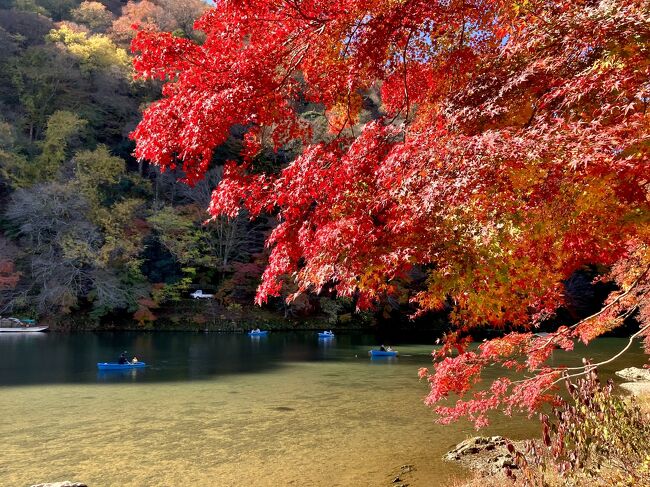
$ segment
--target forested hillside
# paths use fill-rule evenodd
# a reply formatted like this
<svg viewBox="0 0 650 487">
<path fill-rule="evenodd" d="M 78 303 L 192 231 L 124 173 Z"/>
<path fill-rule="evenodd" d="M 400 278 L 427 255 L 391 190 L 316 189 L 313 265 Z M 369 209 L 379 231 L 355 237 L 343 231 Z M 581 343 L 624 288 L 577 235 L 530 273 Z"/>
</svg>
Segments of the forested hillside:
<svg viewBox="0 0 650 487">
<path fill-rule="evenodd" d="M 161 174 L 157 168 L 135 160 L 129 135 L 141 118 L 141 109 L 160 97 L 160 83 L 133 79 L 130 45 L 135 28 L 172 32 L 174 36 L 201 40 L 201 33 L 193 30 L 193 22 L 208 6 L 200 0 L 85 1 L 67 0 L 1 0 L 0 19 L 0 315 L 38 318 L 61 327 L 128 326 L 158 327 L 193 326 L 245 326 L 244 320 L 266 321 L 280 318 L 315 319 L 332 324 L 349 318 L 353 302 L 338 300 L 326 292 L 288 303 L 278 298 L 263 308 L 253 308 L 253 297 L 267 258 L 263 243 L 274 222 L 271 216 L 251 223 L 244 212 L 231 219 L 217 218 L 204 225 L 212 190 L 220 179 L 223 162 L 241 152 L 240 134 L 235 133 L 216 153 L 206 179 L 192 187 L 178 181 L 184 177 L 178 169 Z M 216 300 L 193 302 L 187 296 L 196 289 L 215 294 Z M 274 154 L 265 163 L 272 169 L 287 161 L 282 155 Z M 318 121 L 319 115 L 305 106 L 305 117 Z"/>
</svg>

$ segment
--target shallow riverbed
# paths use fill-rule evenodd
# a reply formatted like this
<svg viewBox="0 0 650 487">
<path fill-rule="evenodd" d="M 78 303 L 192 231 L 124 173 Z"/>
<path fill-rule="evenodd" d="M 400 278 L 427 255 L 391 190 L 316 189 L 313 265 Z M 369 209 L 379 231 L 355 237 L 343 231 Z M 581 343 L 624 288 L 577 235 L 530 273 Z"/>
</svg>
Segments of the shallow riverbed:
<svg viewBox="0 0 650 487">
<path fill-rule="evenodd" d="M 464 423 L 448 426 L 435 425 L 432 412 L 421 403 L 428 387 L 417 380 L 417 367 L 429 365 L 431 347 L 426 336 L 393 345 L 401 352 L 398 359 L 369 360 L 367 351 L 378 339 L 368 335 L 343 335 L 329 341 L 319 341 L 313 333 L 274 333 L 265 338 L 253 339 L 245 335 L 173 333 L 89 333 L 72 335 L 0 336 L 0 436 L 3 440 L 0 485 L 20 487 L 46 481 L 80 480 L 92 487 L 119 486 L 273 486 L 277 485 L 322 486 L 389 486 L 402 465 L 411 464 L 417 469 L 405 477 L 411 486 L 437 486 L 464 474 L 440 458 L 454 444 L 475 433 L 472 425 Z M 538 426 L 521 418 L 496 417 L 487 434 L 504 434 L 516 439 L 537 434 Z M 145 370 L 98 374 L 95 362 L 115 359 L 123 349 L 152 365 Z M 600 340 L 589 355 L 597 359 L 622 346 L 622 339 Z M 637 349 L 612 366 L 608 372 L 644 362 Z M 585 353 L 579 350 L 569 358 L 574 361 Z"/>
</svg>

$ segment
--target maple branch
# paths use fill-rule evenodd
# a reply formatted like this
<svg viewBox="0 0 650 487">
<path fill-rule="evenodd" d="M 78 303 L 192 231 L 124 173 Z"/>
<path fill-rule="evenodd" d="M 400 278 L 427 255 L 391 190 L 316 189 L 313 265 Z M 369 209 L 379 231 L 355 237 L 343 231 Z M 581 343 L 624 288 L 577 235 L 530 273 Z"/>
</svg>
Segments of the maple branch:
<svg viewBox="0 0 650 487">
<path fill-rule="evenodd" d="M 465 18 L 464 11 L 465 7 L 465 3 L 463 0 L 463 3 L 461 7 L 462 16 L 461 25 L 461 31 L 459 41 L 459 46 L 457 47 L 461 48 L 464 44 L 465 26 Z"/>
<path fill-rule="evenodd" d="M 403 75 L 404 93 L 406 109 L 405 118 L 405 124 L 408 124 L 409 120 L 410 106 L 409 94 L 408 90 L 407 69 L 407 51 L 412 37 L 415 29 L 412 28 L 409 32 L 404 48 L 403 53 Z"/>
<path fill-rule="evenodd" d="M 638 276 L 636 280 L 632 283 L 628 290 L 616 297 L 616 299 L 591 316 L 587 317 L 575 324 L 569 327 L 570 329 L 574 329 L 583 323 L 591 320 L 598 316 L 611 307 L 617 303 L 623 298 L 629 294 L 641 281 L 650 271 L 650 265 L 646 267 L 643 273 Z"/>
<path fill-rule="evenodd" d="M 345 45 L 345 48 L 342 54 L 342 58 L 345 59 L 347 55 L 350 46 L 353 40 L 356 33 L 361 26 L 364 25 L 363 19 L 362 19 L 357 22 L 356 22 L 352 32 L 351 33 Z"/>
<path fill-rule="evenodd" d="M 599 310 L 599 311 L 591 315 L 568 327 L 567 327 L 566 331 L 570 331 L 587 322 L 597 317 L 611 307 L 616 304 L 633 290 L 650 271 L 650 264 L 635 280 L 628 289 L 628 290 L 621 294 L 613 301 Z M 538 351 L 550 345 L 557 336 L 557 332 L 544 343 L 535 348 L 529 350 L 528 353 Z M 627 314 L 622 318 L 624 319 L 631 314 L 629 309 Z M 633 312 L 638 306 L 638 305 L 631 309 Z"/>
<path fill-rule="evenodd" d="M 626 346 L 615 355 L 606 360 L 593 364 L 586 364 L 581 367 L 576 367 L 563 369 L 564 371 L 571 370 L 580 370 L 582 371 L 572 374 L 566 374 L 552 383 L 545 391 L 551 388 L 552 386 L 561 381 L 570 378 L 585 375 L 598 367 L 612 362 L 624 354 L 631 346 L 635 338 L 637 337 L 646 330 L 650 328 L 650 323 L 641 328 L 630 337 Z M 557 371 L 547 373 L 541 375 L 548 375 L 557 372 Z"/>
<path fill-rule="evenodd" d="M 287 5 L 291 9 L 297 12 L 302 19 L 310 21 L 320 23 L 325 23 L 331 20 L 329 17 L 320 18 L 308 15 L 302 10 L 297 0 L 283 0 L 283 3 Z"/>
<path fill-rule="evenodd" d="M 623 315 L 619 316 L 619 319 L 623 320 L 623 321 L 629 317 L 637 310 L 639 306 L 635 305 L 624 313 Z M 556 370 L 568 371 L 573 370 L 583 370 L 586 366 L 579 366 L 577 367 L 559 367 Z M 607 361 L 596 364 L 598 366 L 608 362 L 620 356 L 620 353 L 612 359 Z M 638 333 L 642 332 L 644 328 L 641 328 L 636 334 L 632 336 L 632 338 L 638 334 Z M 531 371 L 540 371 L 544 369 L 531 369 Z"/>
</svg>

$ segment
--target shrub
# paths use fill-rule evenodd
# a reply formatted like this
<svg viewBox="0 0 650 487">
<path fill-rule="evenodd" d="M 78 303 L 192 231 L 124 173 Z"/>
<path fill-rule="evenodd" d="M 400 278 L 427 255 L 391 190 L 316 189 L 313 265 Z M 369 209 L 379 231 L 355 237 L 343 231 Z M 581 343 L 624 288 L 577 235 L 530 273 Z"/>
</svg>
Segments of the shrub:
<svg viewBox="0 0 650 487">
<path fill-rule="evenodd" d="M 566 400 L 558 398 L 559 402 L 550 415 L 541 414 L 542 427 L 542 442 L 529 442 L 526 455 L 519 454 L 510 446 L 522 471 L 524 484 L 538 486 L 555 485 L 561 479 L 561 485 L 620 486 L 633 486 L 650 485 L 650 415 L 642 411 L 634 398 L 626 398 L 613 394 L 614 383 L 610 380 L 603 386 L 599 381 L 594 368 L 586 376 L 574 382 L 567 379 L 566 384 L 569 396 Z"/>
</svg>

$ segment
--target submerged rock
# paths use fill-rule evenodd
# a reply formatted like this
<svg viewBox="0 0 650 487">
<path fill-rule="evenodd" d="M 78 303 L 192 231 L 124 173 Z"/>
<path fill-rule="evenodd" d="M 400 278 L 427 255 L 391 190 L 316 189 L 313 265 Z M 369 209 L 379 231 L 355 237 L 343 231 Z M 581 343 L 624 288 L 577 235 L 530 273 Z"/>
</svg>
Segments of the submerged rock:
<svg viewBox="0 0 650 487">
<path fill-rule="evenodd" d="M 650 370 L 634 367 L 629 367 L 615 372 L 616 375 L 627 380 L 632 381 L 650 381 Z"/>
<path fill-rule="evenodd" d="M 45 483 L 35 484 L 30 487 L 88 487 L 85 483 L 77 482 L 65 481 L 61 481 L 63 482 Z"/>
</svg>

